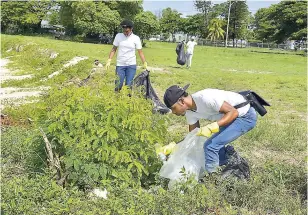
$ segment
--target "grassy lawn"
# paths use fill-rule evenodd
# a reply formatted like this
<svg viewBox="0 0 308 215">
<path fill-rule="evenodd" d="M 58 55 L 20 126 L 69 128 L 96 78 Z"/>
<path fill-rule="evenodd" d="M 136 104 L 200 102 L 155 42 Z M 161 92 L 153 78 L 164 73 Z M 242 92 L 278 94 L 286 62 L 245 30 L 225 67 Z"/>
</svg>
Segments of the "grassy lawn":
<svg viewBox="0 0 308 215">
<path fill-rule="evenodd" d="M 238 91 L 251 89 L 263 96 L 272 106 L 267 108 L 268 114 L 263 117 L 259 116 L 256 128 L 233 143 L 236 149 L 249 160 L 252 173 L 251 182 L 235 184 L 233 193 L 223 189 L 215 188 L 224 194 L 230 204 L 236 207 L 247 209 L 247 214 L 300 214 L 305 213 L 306 192 L 305 187 L 306 167 L 307 121 L 307 59 L 295 53 L 283 54 L 256 52 L 256 49 L 229 49 L 201 46 L 196 46 L 191 69 L 187 69 L 176 64 L 176 44 L 157 42 L 148 42 L 144 49 L 144 53 L 150 67 L 155 67 L 151 72 L 151 81 L 159 96 L 162 97 L 165 90 L 168 86 L 175 84 L 183 85 L 190 83 L 189 94 L 205 88 L 215 88 L 233 91 Z M 99 59 L 104 65 L 112 45 L 89 44 L 61 41 L 45 38 L 1 35 L 2 39 L 1 50 L 2 58 L 10 56 L 11 63 L 7 66 L 13 70 L 19 70 L 19 74 L 33 74 L 33 79 L 9 81 L 2 83 L 2 87 L 32 87 L 43 86 L 58 87 L 72 80 L 85 78 L 90 72 L 94 60 Z M 167 115 L 170 140 L 178 141 L 182 139 L 187 132 L 187 127 L 185 117 Z M 63 69 L 64 64 L 76 56 L 85 56 L 89 58 L 80 62 L 75 66 Z M 114 81 L 115 57 L 108 75 L 104 77 L 111 83 Z M 24 44 L 23 50 L 19 52 L 14 51 L 6 52 L 10 48 L 18 45 Z M 45 81 L 40 81 L 61 68 L 61 74 Z M 51 50 L 60 54 L 54 59 L 49 59 Z M 139 66 L 141 66 L 139 57 L 137 57 Z M 202 124 L 208 123 L 201 120 Z"/>
</svg>

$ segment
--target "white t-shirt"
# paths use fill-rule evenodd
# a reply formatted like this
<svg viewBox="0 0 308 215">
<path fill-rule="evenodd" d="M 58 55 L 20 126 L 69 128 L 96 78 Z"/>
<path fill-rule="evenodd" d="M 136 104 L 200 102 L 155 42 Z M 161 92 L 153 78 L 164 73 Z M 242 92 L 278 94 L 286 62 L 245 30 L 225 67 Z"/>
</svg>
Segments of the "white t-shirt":
<svg viewBox="0 0 308 215">
<path fill-rule="evenodd" d="M 194 50 L 194 46 L 198 44 L 197 43 L 193 41 L 188 41 L 186 45 L 187 45 L 187 54 L 189 54 L 193 55 Z"/>
<path fill-rule="evenodd" d="M 216 121 L 222 118 L 223 114 L 219 112 L 220 109 L 223 103 L 226 102 L 233 106 L 237 105 L 246 101 L 243 96 L 239 94 L 234 92 L 215 89 L 205 89 L 195 93 L 191 95 L 195 103 L 197 108 L 195 112 L 190 110 L 186 111 L 186 114 L 185 114 L 188 124 L 191 125 L 195 124 L 199 119 L 206 119 Z M 251 105 L 249 104 L 236 110 L 239 112 L 239 117 L 245 115 L 248 111 Z"/>
<path fill-rule="evenodd" d="M 135 53 L 136 49 L 142 49 L 142 45 L 139 37 L 138 36 L 131 33 L 132 34 L 126 37 L 123 33 L 118 33 L 115 38 L 113 44 L 113 45 L 118 47 L 117 62 L 117 66 L 123 66 L 136 65 L 136 57 Z"/>
</svg>

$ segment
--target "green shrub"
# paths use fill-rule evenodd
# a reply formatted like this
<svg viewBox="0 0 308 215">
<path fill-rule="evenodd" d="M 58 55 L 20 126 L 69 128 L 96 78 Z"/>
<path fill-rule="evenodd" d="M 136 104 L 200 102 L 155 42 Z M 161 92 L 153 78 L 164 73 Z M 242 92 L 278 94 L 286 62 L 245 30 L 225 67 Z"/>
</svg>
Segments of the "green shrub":
<svg viewBox="0 0 308 215">
<path fill-rule="evenodd" d="M 81 184 L 79 185 L 102 183 L 106 185 L 114 184 L 139 185 L 141 179 L 148 176 L 154 178 L 151 174 L 156 173 L 159 167 L 154 148 L 155 143 L 163 143 L 166 135 L 166 127 L 165 122 L 160 115 L 152 113 L 152 104 L 143 98 L 136 91 L 132 97 L 127 96 L 128 90 L 123 89 L 120 93 L 116 94 L 113 90 L 113 85 L 109 85 L 105 83 L 93 91 L 88 87 L 84 87 L 80 88 L 74 87 L 51 90 L 48 96 L 45 97 L 47 115 L 41 118 L 42 126 L 47 134 L 51 142 L 54 146 L 55 152 L 61 156 L 61 160 L 63 164 L 64 171 L 69 173 L 69 182 Z"/>
</svg>

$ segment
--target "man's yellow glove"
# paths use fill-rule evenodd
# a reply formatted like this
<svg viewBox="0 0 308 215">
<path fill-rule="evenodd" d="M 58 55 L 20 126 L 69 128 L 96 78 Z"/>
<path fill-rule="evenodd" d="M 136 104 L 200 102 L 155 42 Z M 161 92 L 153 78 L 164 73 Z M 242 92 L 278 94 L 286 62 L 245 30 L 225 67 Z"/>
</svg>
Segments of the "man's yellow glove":
<svg viewBox="0 0 308 215">
<path fill-rule="evenodd" d="M 204 136 L 209 138 L 210 137 L 215 133 L 219 132 L 219 126 L 217 122 L 213 122 L 215 123 L 212 123 L 200 128 L 197 134 L 197 136 Z"/>
<path fill-rule="evenodd" d="M 170 144 L 164 146 L 156 145 L 156 152 L 157 154 L 162 153 L 165 155 L 167 155 L 171 154 L 171 153 L 174 149 L 176 145 L 176 143 L 174 142 L 173 142 L 169 143 Z"/>
<path fill-rule="evenodd" d="M 146 70 L 148 70 L 148 66 L 146 60 L 143 64 L 143 68 Z"/>
<path fill-rule="evenodd" d="M 108 70 L 110 66 L 111 62 L 111 59 L 108 59 L 105 66 L 106 70 Z"/>
</svg>

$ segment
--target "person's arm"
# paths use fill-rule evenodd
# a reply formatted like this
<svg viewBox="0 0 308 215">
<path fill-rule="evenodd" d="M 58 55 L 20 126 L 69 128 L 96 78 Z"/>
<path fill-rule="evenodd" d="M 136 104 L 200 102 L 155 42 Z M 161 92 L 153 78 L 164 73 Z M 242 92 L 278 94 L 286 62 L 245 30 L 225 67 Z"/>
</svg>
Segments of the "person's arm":
<svg viewBox="0 0 308 215">
<path fill-rule="evenodd" d="M 196 128 L 200 128 L 199 119 L 195 124 L 191 125 L 189 125 L 189 132 L 190 132 Z"/>
<path fill-rule="evenodd" d="M 228 125 L 232 122 L 237 118 L 239 114 L 237 109 L 236 109 L 231 105 L 228 102 L 224 102 L 221 107 L 219 111 L 219 112 L 224 114 L 224 116 L 219 120 L 217 122 L 219 126 L 224 126 Z"/>
<path fill-rule="evenodd" d="M 117 50 L 117 46 L 114 45 L 111 50 L 109 54 L 109 59 L 112 59 Z"/>
<path fill-rule="evenodd" d="M 146 62 L 145 56 L 144 55 L 142 49 L 138 49 L 138 53 L 141 59 L 143 64 Z"/>
<path fill-rule="evenodd" d="M 197 136 L 204 136 L 210 138 L 213 134 L 218 132 L 220 131 L 220 127 L 223 126 L 229 125 L 231 123 L 237 118 L 239 114 L 237 110 L 238 109 L 236 109 L 228 103 L 224 101 L 220 108 L 219 112 L 224 114 L 222 118 L 216 122 L 214 122 L 203 127 L 198 131 Z"/>
</svg>

